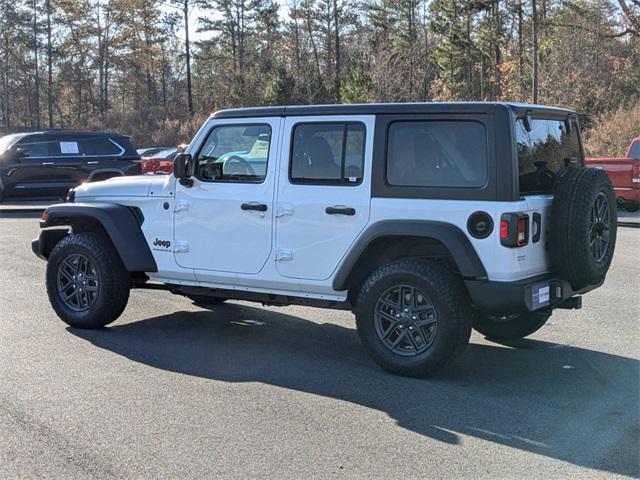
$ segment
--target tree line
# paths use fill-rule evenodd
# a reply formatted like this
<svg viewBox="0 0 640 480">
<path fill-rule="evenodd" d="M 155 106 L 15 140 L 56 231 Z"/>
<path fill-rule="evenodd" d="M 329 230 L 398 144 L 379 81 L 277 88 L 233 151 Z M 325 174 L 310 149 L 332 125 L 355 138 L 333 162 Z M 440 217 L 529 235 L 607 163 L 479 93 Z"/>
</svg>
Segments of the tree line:
<svg viewBox="0 0 640 480">
<path fill-rule="evenodd" d="M 587 129 L 610 118 L 625 119 L 624 111 L 636 109 L 640 98 L 640 0 L 290 0 L 284 5 L 273 0 L 0 0 L 0 129 L 6 132 L 50 128 L 107 129 L 132 134 L 137 144 L 171 144 L 187 141 L 206 115 L 220 108 L 282 104 L 473 100 L 508 100 L 551 104 L 575 108 Z M 195 42 L 188 33 L 198 30 Z"/>
</svg>

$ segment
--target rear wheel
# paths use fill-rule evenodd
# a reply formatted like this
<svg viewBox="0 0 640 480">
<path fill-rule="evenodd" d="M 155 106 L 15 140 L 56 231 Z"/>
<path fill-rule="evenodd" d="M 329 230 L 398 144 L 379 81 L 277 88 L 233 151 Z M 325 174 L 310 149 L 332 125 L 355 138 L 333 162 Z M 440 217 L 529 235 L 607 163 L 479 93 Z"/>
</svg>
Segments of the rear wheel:
<svg viewBox="0 0 640 480">
<path fill-rule="evenodd" d="M 365 349 L 381 367 L 395 374 L 418 377 L 424 377 L 441 369 L 462 353 L 468 342 L 471 329 L 469 299 L 460 279 L 440 265 L 421 260 L 403 259 L 383 266 L 371 274 L 361 289 L 356 304 L 356 320 L 359 337 Z"/>
<path fill-rule="evenodd" d="M 58 316 L 68 325 L 79 328 L 97 328 L 102 327 L 116 320 L 122 313 L 128 301 L 130 285 L 129 276 L 113 246 L 107 238 L 93 233 L 80 233 L 66 236 L 53 249 L 47 263 L 46 278 L 47 290 L 50 302 Z"/>
<path fill-rule="evenodd" d="M 532 334 L 541 328 L 551 316 L 548 314 L 542 314 L 530 312 L 519 315 L 502 318 L 487 317 L 476 311 L 473 321 L 473 328 L 486 337 L 498 340 L 513 340 L 520 339 Z"/>
</svg>

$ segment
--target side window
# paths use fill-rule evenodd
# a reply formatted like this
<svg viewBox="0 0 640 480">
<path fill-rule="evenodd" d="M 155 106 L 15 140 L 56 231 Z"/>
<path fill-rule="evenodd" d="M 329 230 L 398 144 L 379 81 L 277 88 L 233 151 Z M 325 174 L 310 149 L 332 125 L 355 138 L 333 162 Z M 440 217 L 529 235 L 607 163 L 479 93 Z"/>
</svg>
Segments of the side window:
<svg viewBox="0 0 640 480">
<path fill-rule="evenodd" d="M 26 151 L 26 158 L 43 158 L 56 156 L 55 142 L 47 141 L 30 141 L 28 140 L 24 142 L 19 142 L 16 146 Z"/>
<path fill-rule="evenodd" d="M 471 121 L 405 121 L 391 123 L 388 134 L 387 167 L 387 180 L 390 185 L 401 186 L 445 187 L 481 187 L 486 183 L 488 170 L 486 130 L 482 123 Z"/>
<path fill-rule="evenodd" d="M 124 154 L 124 148 L 115 141 L 105 137 L 95 137 L 93 138 L 83 138 L 80 142 L 80 150 L 83 155 L 92 156 L 118 156 Z"/>
<path fill-rule="evenodd" d="M 266 176 L 271 137 L 271 129 L 269 125 L 231 125 L 213 127 L 196 158 L 196 176 L 204 181 L 221 182 L 262 183 Z"/>
<path fill-rule="evenodd" d="M 293 142 L 290 163 L 290 179 L 292 183 L 313 184 L 338 184 L 355 185 L 361 182 L 363 174 L 365 139 L 365 125 L 358 123 L 303 123 L 295 126 L 293 133 Z"/>
</svg>

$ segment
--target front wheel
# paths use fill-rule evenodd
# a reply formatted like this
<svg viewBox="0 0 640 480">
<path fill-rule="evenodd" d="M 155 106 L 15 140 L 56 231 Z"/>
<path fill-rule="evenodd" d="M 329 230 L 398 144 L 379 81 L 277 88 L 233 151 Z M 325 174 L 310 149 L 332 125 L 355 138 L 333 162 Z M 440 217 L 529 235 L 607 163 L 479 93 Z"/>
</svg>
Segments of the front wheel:
<svg viewBox="0 0 640 480">
<path fill-rule="evenodd" d="M 439 264 L 415 259 L 402 259 L 383 266 L 371 274 L 360 290 L 356 304 L 356 319 L 358 334 L 365 349 L 381 367 L 392 373 L 416 377 L 425 377 L 443 368 L 463 351 L 468 342 L 471 333 L 469 298 L 460 279 Z"/>
<path fill-rule="evenodd" d="M 487 317 L 476 311 L 473 321 L 473 328 L 480 333 L 490 339 L 503 340 L 515 340 L 524 338 L 532 334 L 541 328 L 551 316 L 550 314 L 542 314 L 534 312 L 530 312 L 514 316 L 499 318 Z"/>
<path fill-rule="evenodd" d="M 116 251 L 107 238 L 93 233 L 85 232 L 66 236 L 54 247 L 48 260 L 46 272 L 46 284 L 50 303 L 59 317 L 70 326 L 80 328 L 100 328 L 116 320 L 122 313 L 128 301 L 130 288 L 129 276 Z"/>
</svg>

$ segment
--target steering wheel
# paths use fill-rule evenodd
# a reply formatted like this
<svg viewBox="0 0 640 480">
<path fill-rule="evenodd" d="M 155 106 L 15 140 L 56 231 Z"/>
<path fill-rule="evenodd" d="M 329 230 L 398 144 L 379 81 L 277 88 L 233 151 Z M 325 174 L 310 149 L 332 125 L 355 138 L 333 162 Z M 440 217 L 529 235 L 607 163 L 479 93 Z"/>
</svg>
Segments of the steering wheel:
<svg viewBox="0 0 640 480">
<path fill-rule="evenodd" d="M 232 155 L 224 160 L 223 165 L 223 174 L 228 174 L 245 175 L 256 176 L 255 172 L 251 166 L 248 161 L 241 157 L 236 155 Z M 226 170 L 236 164 L 241 171 L 228 171 Z"/>
</svg>

